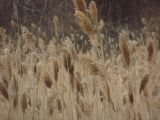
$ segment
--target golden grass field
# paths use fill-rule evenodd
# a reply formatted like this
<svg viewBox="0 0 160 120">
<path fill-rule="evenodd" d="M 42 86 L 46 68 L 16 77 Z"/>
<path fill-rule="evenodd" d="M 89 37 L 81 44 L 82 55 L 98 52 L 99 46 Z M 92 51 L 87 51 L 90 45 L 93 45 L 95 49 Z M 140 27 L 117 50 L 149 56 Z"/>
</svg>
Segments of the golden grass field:
<svg viewBox="0 0 160 120">
<path fill-rule="evenodd" d="M 53 22 L 54 22 L 55 34 L 54 39 L 50 40 L 50 42 L 46 44 L 45 38 L 41 38 L 35 35 L 25 27 L 21 27 L 21 34 L 17 34 L 16 39 L 12 38 L 8 35 L 6 35 L 5 29 L 1 27 L 0 30 L 0 39 L 1 43 L 0 50 L 0 120 L 159 120 L 160 118 L 160 74 L 159 70 L 160 64 L 160 54 L 158 42 L 156 38 L 157 32 L 146 32 L 145 37 L 132 33 L 132 41 L 129 36 L 130 32 L 123 29 L 119 36 L 119 42 L 115 41 L 109 37 L 103 38 L 101 31 L 104 25 L 103 21 L 98 21 L 98 13 L 95 2 L 92 1 L 87 8 L 84 0 L 75 0 L 75 17 L 80 27 L 88 37 L 92 47 L 84 52 L 83 48 L 88 44 L 83 42 L 82 45 L 75 45 L 76 40 L 74 34 L 71 33 L 73 37 L 66 37 L 60 40 L 58 38 L 58 19 L 55 15 Z M 107 45 L 104 45 L 104 40 L 107 40 Z M 110 48 L 110 55 L 108 52 L 108 45 Z M 12 25 L 16 24 L 12 20 Z M 146 21 L 143 19 L 144 25 Z"/>
</svg>

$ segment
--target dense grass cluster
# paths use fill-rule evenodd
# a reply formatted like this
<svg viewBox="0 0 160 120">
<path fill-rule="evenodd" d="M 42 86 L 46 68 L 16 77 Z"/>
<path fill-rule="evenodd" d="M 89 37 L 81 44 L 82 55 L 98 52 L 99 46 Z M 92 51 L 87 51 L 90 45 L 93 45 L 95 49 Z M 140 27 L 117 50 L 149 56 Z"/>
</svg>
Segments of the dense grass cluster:
<svg viewBox="0 0 160 120">
<path fill-rule="evenodd" d="M 76 45 L 74 35 L 71 38 L 67 37 L 59 42 L 57 29 L 58 25 L 58 18 L 54 16 L 55 34 L 54 39 L 48 43 L 37 35 L 37 37 L 25 27 L 21 28 L 21 34 L 12 38 L 8 35 L 6 35 L 4 28 L 0 28 L 0 38 L 1 42 L 0 55 L 0 118 L 2 120 L 158 120 L 160 116 L 159 112 L 160 108 L 160 74 L 159 70 L 160 64 L 160 55 L 158 41 L 156 38 L 156 33 L 149 33 L 144 37 L 132 34 L 132 40 L 129 36 L 130 32 L 123 29 L 119 37 L 119 44 L 109 37 L 104 38 L 101 30 L 103 27 L 103 21 L 98 21 L 98 14 L 95 2 L 92 1 L 89 6 L 89 11 L 84 0 L 76 0 L 74 4 L 76 8 L 75 15 L 77 22 L 84 32 L 88 36 L 91 47 L 90 49 L 84 50 L 88 43 L 83 43 L 80 45 Z M 107 39 L 107 45 L 103 44 L 105 39 Z M 110 55 L 108 52 L 108 46 L 110 49 Z"/>
</svg>

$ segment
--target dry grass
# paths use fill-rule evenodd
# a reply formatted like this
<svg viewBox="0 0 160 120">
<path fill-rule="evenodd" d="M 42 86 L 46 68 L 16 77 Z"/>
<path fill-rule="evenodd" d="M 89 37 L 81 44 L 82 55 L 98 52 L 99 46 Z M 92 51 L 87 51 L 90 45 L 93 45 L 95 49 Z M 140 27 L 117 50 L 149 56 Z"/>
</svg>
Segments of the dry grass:
<svg viewBox="0 0 160 120">
<path fill-rule="evenodd" d="M 30 32 L 27 28 L 23 27 L 22 30 L 22 35 L 15 40 L 12 37 L 11 42 L 7 41 L 10 37 L 4 33 L 5 29 L 1 28 L 0 39 L 1 43 L 0 54 L 0 109 L 0 120 L 70 120 L 155 120 L 160 118 L 159 112 L 160 108 L 160 75 L 159 71 L 160 61 L 160 51 L 155 46 L 151 39 L 146 45 L 140 43 L 140 41 L 144 41 L 144 38 L 139 38 L 135 36 L 134 40 L 131 41 L 128 36 L 129 31 L 125 31 L 123 30 L 119 38 L 119 44 L 121 52 L 118 51 L 118 45 L 113 40 L 109 41 L 111 52 L 110 54 L 106 52 L 108 46 L 104 46 L 101 50 L 101 44 L 100 37 L 97 33 L 97 28 L 92 27 L 96 24 L 90 20 L 86 13 L 84 0 L 76 0 L 76 16 L 80 21 L 80 26 L 88 36 L 92 35 L 96 41 L 89 50 L 86 52 L 76 46 L 69 36 L 64 40 L 56 43 L 57 40 L 52 40 L 47 44 L 43 44 L 46 42 L 41 38 L 37 37 Z M 95 3 L 91 2 L 90 7 L 93 13 L 95 7 Z M 92 14 L 92 18 L 98 22 L 98 18 Z M 108 55 L 106 60 L 103 56 L 103 51 Z M 77 5 L 81 3 L 81 7 Z M 84 7 L 84 11 L 80 10 Z M 53 48 L 57 45 L 57 49 Z M 55 24 L 57 19 L 55 18 Z"/>
</svg>

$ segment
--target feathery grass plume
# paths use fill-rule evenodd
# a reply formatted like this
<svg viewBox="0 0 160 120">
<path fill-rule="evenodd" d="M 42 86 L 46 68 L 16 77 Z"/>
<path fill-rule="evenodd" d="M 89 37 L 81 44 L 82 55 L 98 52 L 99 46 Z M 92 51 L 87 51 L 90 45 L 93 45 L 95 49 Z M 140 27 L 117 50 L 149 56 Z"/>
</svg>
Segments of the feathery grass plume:
<svg viewBox="0 0 160 120">
<path fill-rule="evenodd" d="M 87 14 L 87 8 L 85 0 L 75 0 L 73 1 L 75 6 L 76 10 L 83 12 L 85 14 Z"/>
<path fill-rule="evenodd" d="M 77 87 L 76 85 L 77 89 L 77 91 L 81 93 L 83 96 L 84 91 L 83 93 L 83 87 L 79 79 L 77 79 L 76 81 L 77 85 L 76 83 Z"/>
<path fill-rule="evenodd" d="M 67 72 L 68 70 L 71 65 L 71 56 L 70 51 L 69 53 L 67 49 L 64 49 L 63 52 L 63 54 L 64 66 Z"/>
<path fill-rule="evenodd" d="M 141 94 L 141 92 L 145 90 L 147 83 L 148 85 L 150 75 L 148 74 L 146 74 L 143 78 L 140 85 L 139 93 Z"/>
<path fill-rule="evenodd" d="M 69 72 L 70 74 L 74 79 L 74 67 L 73 62 L 69 68 Z"/>
<path fill-rule="evenodd" d="M 31 33 L 30 32 L 26 33 L 23 35 L 26 43 L 34 43 L 36 41 L 36 37 Z"/>
<path fill-rule="evenodd" d="M 53 83 L 49 74 L 46 72 L 43 77 L 45 85 L 47 86 L 45 87 L 51 88 L 51 87 Z"/>
<path fill-rule="evenodd" d="M 1 82 L 0 83 L 0 94 L 4 96 L 8 101 L 9 99 L 8 91 L 7 90 Z"/>
<path fill-rule="evenodd" d="M 58 108 L 59 112 L 62 112 L 62 104 L 60 100 L 59 99 L 57 100 Z"/>
<path fill-rule="evenodd" d="M 41 38 L 38 39 L 39 43 L 38 41 L 38 46 L 39 46 L 41 50 L 43 50 L 45 45 L 44 44 L 44 40 Z"/>
<path fill-rule="evenodd" d="M 16 24 L 13 19 L 12 21 L 11 19 L 10 23 L 12 27 L 15 27 Z"/>
<path fill-rule="evenodd" d="M 105 22 L 101 19 L 100 18 L 98 29 L 99 27 L 100 32 L 105 25 Z"/>
<path fill-rule="evenodd" d="M 75 71 L 75 76 L 76 84 L 77 92 L 80 92 L 83 96 L 83 86 L 82 86 L 80 73 L 77 71 Z"/>
<path fill-rule="evenodd" d="M 47 52 L 51 55 L 55 55 L 56 51 L 56 46 L 53 41 L 50 41 L 47 48 Z M 56 39 L 57 41 L 57 38 Z"/>
<path fill-rule="evenodd" d="M 36 29 L 36 27 L 35 23 L 31 23 L 31 25 L 32 29 Z"/>
<path fill-rule="evenodd" d="M 13 83 L 13 90 L 16 92 L 18 92 L 18 82 L 17 82 L 15 74 L 14 73 L 11 80 Z"/>
<path fill-rule="evenodd" d="M 23 93 L 21 100 L 21 105 L 23 113 L 25 113 L 25 111 L 27 108 L 27 98 L 26 93 Z"/>
<path fill-rule="evenodd" d="M 129 100 L 132 105 L 133 105 L 134 101 L 133 93 L 130 87 L 129 94 Z"/>
<path fill-rule="evenodd" d="M 66 49 L 63 50 L 63 55 L 64 65 L 67 72 L 69 72 L 70 76 L 70 83 L 73 91 L 74 89 L 74 66 L 72 62 L 72 57 L 70 52 Z"/>
<path fill-rule="evenodd" d="M 81 28 L 82 28 L 83 32 L 89 36 L 89 37 L 94 38 L 94 32 L 93 28 L 89 19 L 84 13 L 80 11 L 76 11 L 75 14 L 76 18 L 78 19 L 78 23 Z"/>
<path fill-rule="evenodd" d="M 56 25 L 58 25 L 58 18 L 59 17 L 55 16 L 53 18 L 53 23 Z"/>
<path fill-rule="evenodd" d="M 71 40 L 74 44 L 76 39 L 75 35 L 76 34 L 71 34 Z"/>
<path fill-rule="evenodd" d="M 105 78 L 105 76 L 102 70 L 102 66 L 99 65 L 95 63 L 91 63 L 93 64 L 90 64 L 90 71 L 92 75 L 99 75 L 103 78 Z"/>
<path fill-rule="evenodd" d="M 93 1 L 91 1 L 89 5 L 89 11 L 93 20 L 96 22 L 97 22 L 97 17 L 98 19 L 97 15 L 98 17 L 98 11 L 96 5 L 97 4 Z"/>
<path fill-rule="evenodd" d="M 119 40 L 119 44 L 121 51 L 123 54 L 125 61 L 125 62 L 128 68 L 130 65 L 130 52 L 127 44 L 125 38 L 121 35 L 120 34 Z"/>
<path fill-rule="evenodd" d="M 59 17 L 55 16 L 53 17 L 53 21 L 55 29 L 55 35 L 57 39 L 58 36 L 58 18 Z M 57 42 L 57 41 L 56 40 L 56 42 Z"/>
<path fill-rule="evenodd" d="M 34 63 L 33 70 L 34 75 L 36 75 L 37 71 L 37 65 L 35 64 Z"/>
<path fill-rule="evenodd" d="M 68 71 L 71 76 L 74 76 L 74 66 L 72 62 L 72 57 L 70 52 L 66 49 L 64 49 L 63 52 L 64 53 L 63 56 L 64 64 L 66 71 Z"/>
<path fill-rule="evenodd" d="M 154 48 L 153 43 L 152 41 L 148 41 L 147 47 L 148 53 L 148 61 L 151 62 L 153 57 L 154 52 Z"/>
<path fill-rule="evenodd" d="M 25 41 L 25 42 L 30 48 L 34 48 L 35 47 L 35 43 L 37 39 L 36 36 L 31 33 L 26 27 L 22 27 L 21 30 L 22 28 L 22 37 Z"/>
<path fill-rule="evenodd" d="M 58 79 L 59 67 L 58 61 L 56 60 L 55 59 L 53 67 L 54 69 L 54 78 L 57 82 Z"/>
<path fill-rule="evenodd" d="M 16 93 L 13 98 L 13 103 L 14 109 L 16 109 L 18 104 L 18 93 Z"/>
</svg>

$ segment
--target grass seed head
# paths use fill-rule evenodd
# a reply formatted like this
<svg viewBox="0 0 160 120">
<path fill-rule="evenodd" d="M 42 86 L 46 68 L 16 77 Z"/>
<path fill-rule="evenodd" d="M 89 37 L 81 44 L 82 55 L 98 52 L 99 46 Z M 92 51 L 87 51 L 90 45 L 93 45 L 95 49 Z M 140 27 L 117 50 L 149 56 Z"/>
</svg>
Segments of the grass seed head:
<svg viewBox="0 0 160 120">
<path fill-rule="evenodd" d="M 130 65 L 130 53 L 127 43 L 125 39 L 122 35 L 120 35 L 119 40 L 119 44 L 121 51 L 123 54 L 125 61 L 125 62 L 128 68 Z"/>
<path fill-rule="evenodd" d="M 53 83 L 49 74 L 47 72 L 44 74 L 44 79 L 43 77 L 44 80 L 44 84 L 45 82 L 46 87 L 51 88 L 51 87 Z"/>
<path fill-rule="evenodd" d="M 58 79 L 59 67 L 58 61 L 56 59 L 53 64 L 55 65 L 53 65 L 54 71 L 54 78 L 57 82 Z"/>
<path fill-rule="evenodd" d="M 154 50 L 153 42 L 151 41 L 149 41 L 147 46 L 148 54 L 148 61 L 151 62 L 153 58 Z"/>
<path fill-rule="evenodd" d="M 93 28 L 89 19 L 84 13 L 80 11 L 76 11 L 75 13 L 76 19 L 77 17 L 78 22 L 77 22 L 82 29 L 85 34 L 87 34 L 87 35 L 92 37 L 93 35 L 94 37 L 94 32 Z"/>
<path fill-rule="evenodd" d="M 25 113 L 25 111 L 27 108 L 27 98 L 26 93 L 23 93 L 21 100 L 21 105 L 23 113 Z"/>
<path fill-rule="evenodd" d="M 85 14 L 87 14 L 87 8 L 85 0 L 74 0 L 74 3 L 76 10 L 83 12 Z"/>
<path fill-rule="evenodd" d="M 93 20 L 96 22 L 97 22 L 98 15 L 98 11 L 96 5 L 97 4 L 93 1 L 91 1 L 91 3 L 89 5 L 89 11 Z"/>
<path fill-rule="evenodd" d="M 145 90 L 147 83 L 148 85 L 149 79 L 149 74 L 146 74 L 143 78 L 140 85 L 139 93 L 141 94 L 141 92 Z"/>
</svg>

